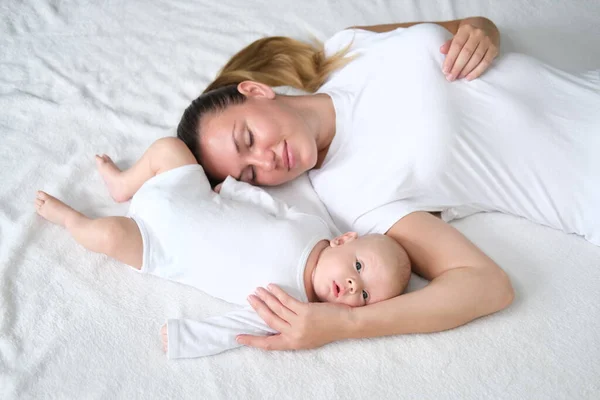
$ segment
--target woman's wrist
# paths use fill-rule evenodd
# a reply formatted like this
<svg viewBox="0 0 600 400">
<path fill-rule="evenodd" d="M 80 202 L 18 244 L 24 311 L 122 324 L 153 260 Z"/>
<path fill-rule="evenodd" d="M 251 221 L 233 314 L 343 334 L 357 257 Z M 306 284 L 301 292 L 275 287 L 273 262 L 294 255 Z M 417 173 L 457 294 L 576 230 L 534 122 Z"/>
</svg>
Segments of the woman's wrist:
<svg viewBox="0 0 600 400">
<path fill-rule="evenodd" d="M 459 27 L 463 25 L 468 24 L 477 28 L 483 29 L 485 31 L 492 41 L 492 43 L 498 47 L 500 46 L 500 34 L 498 29 L 494 22 L 489 19 L 485 17 L 478 16 L 476 17 L 471 17 L 462 19 L 459 24 Z"/>
<path fill-rule="evenodd" d="M 335 340 L 361 338 L 362 326 L 361 309 L 365 307 L 358 307 L 354 308 L 350 307 L 341 314 L 341 325 L 343 329 L 339 329 L 336 333 L 341 336 Z"/>
</svg>

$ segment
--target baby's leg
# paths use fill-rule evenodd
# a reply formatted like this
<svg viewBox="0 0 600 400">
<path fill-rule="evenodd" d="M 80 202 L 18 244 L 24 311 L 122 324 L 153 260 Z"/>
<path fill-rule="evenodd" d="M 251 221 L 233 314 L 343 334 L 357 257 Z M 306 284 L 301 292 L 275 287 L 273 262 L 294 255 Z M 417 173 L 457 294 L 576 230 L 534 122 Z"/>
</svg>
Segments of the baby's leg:
<svg viewBox="0 0 600 400">
<path fill-rule="evenodd" d="M 111 197 L 117 202 L 123 202 L 129 200 L 139 189 L 146 181 L 156 175 L 181 166 L 191 164 L 197 164 L 195 157 L 183 142 L 177 138 L 173 137 L 166 137 L 156 141 L 151 145 L 140 159 L 129 170 L 121 171 L 107 155 L 96 156 L 97 167 L 107 186 Z"/>
<path fill-rule="evenodd" d="M 129 218 L 123 217 L 110 217 L 94 219 L 89 218 L 75 210 L 59 200 L 39 190 L 36 197 L 36 207 L 38 214 L 51 222 L 65 227 L 71 234 L 77 242 L 93 252 L 102 253 L 139 270 L 142 265 L 143 246 L 141 233 L 135 222 Z"/>
</svg>

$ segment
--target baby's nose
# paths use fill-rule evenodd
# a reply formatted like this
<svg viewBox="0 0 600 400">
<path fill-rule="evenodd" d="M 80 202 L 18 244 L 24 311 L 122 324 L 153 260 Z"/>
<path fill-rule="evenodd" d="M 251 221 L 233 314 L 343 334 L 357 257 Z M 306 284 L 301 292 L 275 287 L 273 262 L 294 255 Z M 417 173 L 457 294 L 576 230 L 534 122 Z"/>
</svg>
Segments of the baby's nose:
<svg viewBox="0 0 600 400">
<path fill-rule="evenodd" d="M 347 282 L 348 284 L 348 289 L 351 294 L 353 294 L 360 290 L 362 290 L 360 289 L 358 281 L 354 278 L 348 278 Z"/>
</svg>

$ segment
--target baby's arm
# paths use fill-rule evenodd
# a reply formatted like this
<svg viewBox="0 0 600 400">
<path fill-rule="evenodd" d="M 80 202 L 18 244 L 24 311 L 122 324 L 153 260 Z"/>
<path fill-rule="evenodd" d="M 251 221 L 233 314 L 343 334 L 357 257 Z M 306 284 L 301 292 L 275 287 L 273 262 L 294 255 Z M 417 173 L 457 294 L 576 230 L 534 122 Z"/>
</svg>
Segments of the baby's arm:
<svg viewBox="0 0 600 400">
<path fill-rule="evenodd" d="M 166 325 L 166 329 L 161 330 L 163 345 L 169 359 L 202 357 L 217 354 L 230 349 L 241 347 L 236 341 L 237 334 L 267 335 L 277 333 L 266 325 L 253 309 L 248 307 L 219 316 L 212 317 L 197 321 L 186 319 L 169 319 Z"/>
<path fill-rule="evenodd" d="M 99 171 L 107 185 L 110 193 L 114 200 L 118 202 L 128 201 L 139 189 L 146 181 L 158 174 L 186 165 L 198 163 L 188 147 L 179 139 L 174 137 L 166 137 L 157 140 L 150 146 L 139 160 L 130 168 L 124 171 L 120 171 L 108 156 L 96 156 L 97 163 Z"/>
</svg>

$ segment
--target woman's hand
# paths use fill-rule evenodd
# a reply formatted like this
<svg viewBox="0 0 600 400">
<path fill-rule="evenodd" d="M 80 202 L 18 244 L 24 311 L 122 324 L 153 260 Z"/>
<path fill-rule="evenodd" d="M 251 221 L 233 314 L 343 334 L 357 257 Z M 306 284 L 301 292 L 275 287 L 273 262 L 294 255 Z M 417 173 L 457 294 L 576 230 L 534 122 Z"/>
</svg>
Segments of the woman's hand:
<svg viewBox="0 0 600 400">
<path fill-rule="evenodd" d="M 281 333 L 271 336 L 238 335 L 237 339 L 238 343 L 267 350 L 289 350 L 306 349 L 319 347 L 336 340 L 346 338 L 348 333 L 346 324 L 349 320 L 351 307 L 329 303 L 304 303 L 295 299 L 275 285 L 269 285 L 269 291 L 262 288 L 257 289 L 256 295 L 251 295 L 248 299 L 251 305 L 268 326 Z"/>
<path fill-rule="evenodd" d="M 498 29 L 493 22 L 486 18 L 480 17 L 474 17 L 460 20 L 457 31 L 453 38 L 449 40 L 441 46 L 440 51 L 447 55 L 442 68 L 444 73 L 449 81 L 465 78 L 469 81 L 478 77 L 490 66 L 494 58 L 498 55 L 500 42 L 500 37 Z"/>
</svg>

